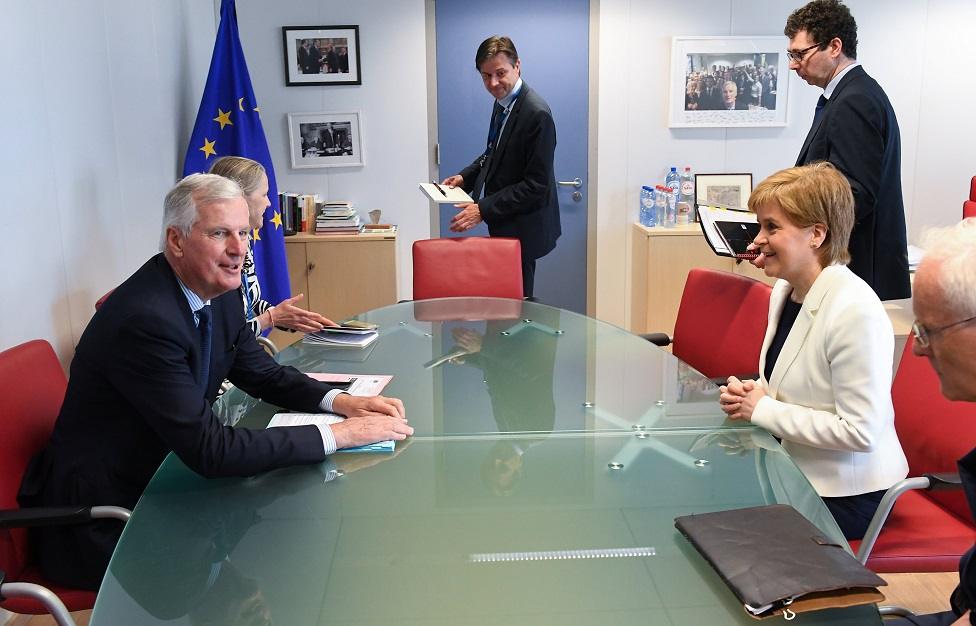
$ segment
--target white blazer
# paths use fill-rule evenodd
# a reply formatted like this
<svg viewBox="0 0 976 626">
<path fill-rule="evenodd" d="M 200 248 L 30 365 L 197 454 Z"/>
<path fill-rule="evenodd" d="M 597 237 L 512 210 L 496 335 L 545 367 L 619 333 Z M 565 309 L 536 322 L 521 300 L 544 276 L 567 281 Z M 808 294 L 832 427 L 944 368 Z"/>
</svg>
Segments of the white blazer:
<svg viewBox="0 0 976 626">
<path fill-rule="evenodd" d="M 774 336 L 787 297 L 793 290 L 787 281 L 778 280 L 771 294 L 768 323 L 760 358 L 760 377 L 767 395 L 758 402 L 751 421 L 783 439 L 783 445 L 821 497 L 849 496 L 886 489 L 907 475 L 908 464 L 894 428 L 891 383 L 894 337 L 891 323 L 876 293 L 845 266 L 836 265 L 825 268 L 810 288 L 767 382 L 764 374 L 767 350 Z"/>
</svg>

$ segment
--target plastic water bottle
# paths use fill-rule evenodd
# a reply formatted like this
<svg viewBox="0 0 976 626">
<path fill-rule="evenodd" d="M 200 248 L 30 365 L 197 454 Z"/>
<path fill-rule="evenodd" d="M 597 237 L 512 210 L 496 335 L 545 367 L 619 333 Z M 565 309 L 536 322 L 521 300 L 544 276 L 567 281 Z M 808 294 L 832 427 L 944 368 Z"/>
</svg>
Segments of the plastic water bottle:
<svg viewBox="0 0 976 626">
<path fill-rule="evenodd" d="M 670 187 L 665 187 L 664 190 L 666 198 L 666 211 L 664 223 L 664 227 L 669 228 L 673 228 L 676 224 L 676 215 L 678 199 L 678 189 Z"/>
<path fill-rule="evenodd" d="M 640 193 L 640 209 L 639 220 L 642 225 L 648 227 L 653 227 L 657 225 L 657 218 L 654 204 L 655 200 L 655 194 L 653 189 L 648 186 L 642 186 Z"/>
<path fill-rule="evenodd" d="M 680 178 L 679 209 L 677 216 L 677 223 L 682 224 L 687 224 L 696 220 L 695 191 L 694 177 L 690 166 L 686 166 Z"/>
<path fill-rule="evenodd" d="M 680 177 L 677 171 L 677 167 L 671 167 L 670 170 L 665 179 L 664 186 L 670 188 L 677 191 L 680 187 Z"/>
<path fill-rule="evenodd" d="M 655 190 L 654 203 L 656 216 L 655 221 L 656 225 L 661 226 L 665 225 L 667 209 L 667 196 L 662 185 L 656 185 Z"/>
</svg>

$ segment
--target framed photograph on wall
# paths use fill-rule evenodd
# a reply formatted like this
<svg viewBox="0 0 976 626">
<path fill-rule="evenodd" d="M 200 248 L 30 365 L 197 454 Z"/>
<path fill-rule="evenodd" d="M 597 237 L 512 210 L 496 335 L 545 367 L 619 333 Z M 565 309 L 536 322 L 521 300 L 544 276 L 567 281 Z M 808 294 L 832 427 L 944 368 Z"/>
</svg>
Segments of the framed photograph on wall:
<svg viewBox="0 0 976 626">
<path fill-rule="evenodd" d="M 322 112 L 320 113 L 289 113 L 288 119 L 291 161 L 293 168 L 308 168 L 360 166 L 365 164 L 361 118 L 360 112 Z"/>
<path fill-rule="evenodd" d="M 743 209 L 747 207 L 747 202 L 752 190 L 752 173 L 738 173 L 734 174 L 695 174 L 695 205 L 702 205 Z"/>
<path fill-rule="evenodd" d="M 286 86 L 317 85 L 360 85 L 362 81 L 360 62 L 359 25 L 344 25 L 340 26 L 282 26 Z"/>
<path fill-rule="evenodd" d="M 787 122 L 789 68 L 786 53 L 788 42 L 785 36 L 738 37 L 673 37 L 672 42 L 671 69 L 669 104 L 669 127 L 756 127 L 785 126 Z"/>
</svg>

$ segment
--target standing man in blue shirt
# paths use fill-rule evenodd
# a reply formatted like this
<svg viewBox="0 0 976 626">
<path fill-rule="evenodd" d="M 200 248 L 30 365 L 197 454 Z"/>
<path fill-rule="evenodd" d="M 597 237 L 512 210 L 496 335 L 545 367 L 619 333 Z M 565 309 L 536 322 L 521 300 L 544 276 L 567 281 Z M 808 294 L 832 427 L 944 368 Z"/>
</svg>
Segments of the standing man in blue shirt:
<svg viewBox="0 0 976 626">
<path fill-rule="evenodd" d="M 518 53 L 510 37 L 492 36 L 481 43 L 476 54 L 475 63 L 486 89 L 495 99 L 486 150 L 460 173 L 444 179 L 442 184 L 464 188 L 476 202 L 456 206 L 461 210 L 452 218 L 451 231 L 463 233 L 484 220 L 491 236 L 512 237 L 519 239 L 521 246 L 524 296 L 529 297 L 533 294 L 536 261 L 554 249 L 561 230 L 557 192 L 553 163 L 556 140 L 555 126 L 548 103 L 521 78 Z"/>
</svg>

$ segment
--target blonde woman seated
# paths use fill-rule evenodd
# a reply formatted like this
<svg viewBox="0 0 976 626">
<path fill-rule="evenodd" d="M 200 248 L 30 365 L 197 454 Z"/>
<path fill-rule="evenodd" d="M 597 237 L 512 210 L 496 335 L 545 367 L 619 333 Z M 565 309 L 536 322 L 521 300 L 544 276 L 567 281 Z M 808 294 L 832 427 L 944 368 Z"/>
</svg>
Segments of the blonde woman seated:
<svg viewBox="0 0 976 626">
<path fill-rule="evenodd" d="M 241 293 L 247 322 L 257 336 L 265 329 L 273 327 L 308 333 L 319 331 L 325 326 L 336 326 L 334 322 L 315 312 L 302 309 L 294 304 L 304 297 L 299 294 L 274 305 L 261 298 L 261 290 L 255 270 L 253 255 L 250 244 L 243 264 Z M 242 157 L 230 156 L 218 159 L 211 168 L 209 172 L 235 181 L 243 190 L 249 211 L 250 229 L 257 230 L 263 226 L 265 208 L 271 205 L 268 197 L 269 183 L 264 167 L 256 161 Z"/>
<path fill-rule="evenodd" d="M 784 447 L 820 495 L 848 540 L 862 537 L 886 489 L 907 475 L 907 462 L 893 425 L 893 408 L 890 394 L 894 338 L 891 323 L 875 291 L 847 268 L 849 236 L 854 222 L 853 196 L 847 179 L 828 162 L 781 170 L 760 183 L 749 199 L 749 209 L 756 213 L 761 229 L 752 246 L 762 253 L 753 263 L 769 276 L 778 278 L 771 295 L 767 328 L 760 357 L 760 381 L 741 381 L 732 376 L 721 389 L 720 404 L 730 419 L 749 420 L 781 438 Z"/>
</svg>

